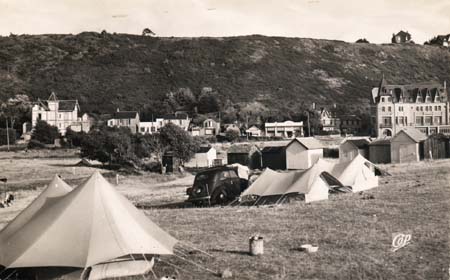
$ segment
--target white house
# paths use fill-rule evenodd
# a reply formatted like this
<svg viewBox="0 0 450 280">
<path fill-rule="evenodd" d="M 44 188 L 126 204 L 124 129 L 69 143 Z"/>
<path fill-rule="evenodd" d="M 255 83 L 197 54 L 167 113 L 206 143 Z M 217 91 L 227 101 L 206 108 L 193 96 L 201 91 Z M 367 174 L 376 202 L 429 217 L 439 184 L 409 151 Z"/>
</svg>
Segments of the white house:
<svg viewBox="0 0 450 280">
<path fill-rule="evenodd" d="M 205 146 L 200 148 L 194 156 L 189 162 L 185 163 L 185 167 L 200 168 L 208 167 L 212 167 L 214 161 L 217 157 L 217 155 L 216 151 L 213 147 L 207 146 Z"/>
<path fill-rule="evenodd" d="M 309 168 L 318 161 L 318 159 L 323 157 L 323 145 L 317 140 L 312 137 L 307 137 L 303 138 L 295 138 L 287 145 L 286 150 L 286 169 L 307 169 Z"/>
<path fill-rule="evenodd" d="M 164 119 L 162 118 L 156 118 L 156 120 L 155 121 L 147 122 L 140 122 L 139 125 L 139 132 L 142 134 L 152 134 L 158 132 L 164 125 Z"/>
<path fill-rule="evenodd" d="M 132 133 L 136 133 L 140 130 L 139 129 L 140 120 L 138 112 L 134 111 L 121 111 L 117 108 L 117 112 L 114 113 L 112 118 L 108 120 L 107 124 L 111 127 L 128 127 L 131 131 Z"/>
<path fill-rule="evenodd" d="M 219 134 L 220 132 L 220 122 L 218 122 L 213 119 L 209 118 L 209 119 L 204 120 L 202 126 L 197 126 L 191 127 L 190 132 L 192 136 L 215 136 Z"/>
<path fill-rule="evenodd" d="M 284 121 L 286 122 L 283 122 L 265 123 L 265 135 L 268 137 L 275 137 L 290 138 L 292 139 L 298 136 L 303 136 L 303 122 Z"/>
<path fill-rule="evenodd" d="M 246 130 L 246 134 L 249 136 L 254 137 L 261 137 L 262 135 L 262 130 L 255 126 L 252 126 Z"/>
<path fill-rule="evenodd" d="M 75 131 L 81 131 L 88 132 L 94 120 L 86 114 L 79 118 L 80 107 L 78 101 L 79 100 L 58 100 L 55 93 L 53 91 L 47 101 L 43 101 L 39 100 L 32 108 L 32 129 L 36 126 L 37 122 L 41 120 L 46 122 L 50 125 L 57 127 L 60 134 L 64 136 L 68 127 Z"/>
</svg>

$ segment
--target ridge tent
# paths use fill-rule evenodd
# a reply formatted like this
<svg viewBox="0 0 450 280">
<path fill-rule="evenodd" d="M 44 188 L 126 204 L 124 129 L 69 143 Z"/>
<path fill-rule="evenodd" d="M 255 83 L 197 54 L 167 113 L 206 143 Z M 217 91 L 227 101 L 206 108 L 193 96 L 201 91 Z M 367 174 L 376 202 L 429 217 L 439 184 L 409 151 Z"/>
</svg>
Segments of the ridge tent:
<svg viewBox="0 0 450 280">
<path fill-rule="evenodd" d="M 165 232 L 150 220 L 107 182 L 99 172 L 95 172 L 85 183 L 64 196 L 51 199 L 44 204 L 36 214 L 13 235 L 9 236 L 2 244 L 0 252 L 2 263 L 6 268 L 39 267 L 70 267 L 87 268 L 126 256 L 139 255 L 158 255 L 173 254 L 173 247 L 178 241 Z"/>
<path fill-rule="evenodd" d="M 261 175 L 247 190 L 242 193 L 241 197 L 252 195 L 259 196 L 258 200 L 264 204 L 268 202 L 278 201 L 282 201 L 283 197 L 291 197 L 301 195 L 307 203 L 315 201 L 327 199 L 328 195 L 329 185 L 325 178 L 321 176 L 324 168 L 322 165 L 328 165 L 324 161 L 323 163 L 315 165 L 305 171 L 285 172 L 282 173 L 274 171 L 270 169 L 266 169 Z"/>
<path fill-rule="evenodd" d="M 302 194 L 306 203 L 315 201 L 324 200 L 328 199 L 329 190 L 332 183 L 336 182 L 336 179 L 332 178 L 328 173 L 326 177 L 325 174 L 332 164 L 323 160 L 319 159 L 317 163 L 302 173 L 300 177 L 290 186 L 286 193 L 291 193 Z"/>
<path fill-rule="evenodd" d="M 3 248 L 3 244 L 10 236 L 14 234 L 19 230 L 33 218 L 35 214 L 39 211 L 46 202 L 52 198 L 63 196 L 72 191 L 72 187 L 65 182 L 56 174 L 53 179 L 43 191 L 21 212 L 6 226 L 0 231 L 0 248 Z M 3 254 L 0 254 L 0 264 L 4 264 L 1 258 Z"/>
<path fill-rule="evenodd" d="M 379 182 L 379 178 L 375 174 L 375 170 L 378 168 L 370 162 L 365 158 L 362 155 L 358 154 L 354 159 L 348 162 L 338 163 L 333 166 L 330 172 L 334 177 L 336 177 L 343 186 L 347 186 L 352 188 L 352 192 L 358 192 L 367 190 L 378 186 Z"/>
</svg>

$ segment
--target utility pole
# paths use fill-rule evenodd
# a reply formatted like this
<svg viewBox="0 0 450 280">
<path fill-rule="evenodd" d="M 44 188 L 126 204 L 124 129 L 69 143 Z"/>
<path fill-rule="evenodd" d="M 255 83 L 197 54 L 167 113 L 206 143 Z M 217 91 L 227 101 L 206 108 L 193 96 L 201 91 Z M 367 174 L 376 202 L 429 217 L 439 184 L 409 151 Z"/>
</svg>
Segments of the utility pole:
<svg viewBox="0 0 450 280">
<path fill-rule="evenodd" d="M 310 122 L 310 114 L 309 110 L 304 111 L 307 113 L 307 117 L 308 133 L 308 137 L 311 137 L 311 133 Z"/>
<path fill-rule="evenodd" d="M 7 145 L 7 150 L 10 151 L 9 135 L 8 120 L 7 116 L 6 118 L 6 129 Z"/>
</svg>

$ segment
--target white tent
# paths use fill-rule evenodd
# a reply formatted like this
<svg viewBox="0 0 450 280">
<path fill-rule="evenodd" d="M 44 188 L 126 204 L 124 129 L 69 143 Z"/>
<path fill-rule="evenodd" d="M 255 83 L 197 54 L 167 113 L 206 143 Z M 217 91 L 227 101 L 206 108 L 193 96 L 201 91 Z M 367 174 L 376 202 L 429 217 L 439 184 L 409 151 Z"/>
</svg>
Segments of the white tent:
<svg viewBox="0 0 450 280">
<path fill-rule="evenodd" d="M 35 215 L 49 199 L 66 195 L 68 193 L 73 189 L 66 183 L 57 175 L 55 175 L 52 181 L 48 185 L 35 200 L 18 215 L 5 227 L 0 231 L 0 248 L 4 248 L 4 243 L 9 237 L 13 235 L 31 220 Z M 3 263 L 1 256 L 4 254 L 0 254 L 0 265 Z"/>
<path fill-rule="evenodd" d="M 106 262 L 120 257 L 134 254 L 149 255 L 173 254 L 173 247 L 177 241 L 147 218 L 144 213 L 135 208 L 126 198 L 121 195 L 102 177 L 100 173 L 96 172 L 83 184 L 64 196 L 47 200 L 34 216 L 12 235 L 3 240 L 0 252 L 2 265 L 8 268 L 33 267 L 78 267 L 83 268 Z"/>
<path fill-rule="evenodd" d="M 355 192 L 364 191 L 378 186 L 378 178 L 375 174 L 376 165 L 374 165 L 361 155 L 357 155 L 352 161 L 341 163 L 335 163 L 320 159 L 310 168 L 304 171 L 290 172 L 283 172 L 285 173 L 276 172 L 270 169 L 266 169 L 256 181 L 245 191 L 241 195 L 241 197 L 256 195 L 259 199 L 277 196 L 303 195 L 305 202 L 310 202 L 328 199 L 328 194 L 332 186 L 349 187 Z M 283 201 L 279 198 L 277 201 Z"/>
<path fill-rule="evenodd" d="M 321 166 L 315 165 L 306 171 L 286 172 L 277 172 L 267 168 L 261 175 L 247 190 L 243 192 L 241 196 L 256 195 L 260 197 L 295 195 L 303 195 L 306 202 L 310 202 L 327 199 L 328 197 L 328 182 L 321 176 Z"/>
<path fill-rule="evenodd" d="M 362 155 L 358 154 L 354 159 L 349 162 L 339 163 L 334 165 L 330 172 L 330 173 L 340 181 L 343 186 L 351 187 L 353 192 L 358 192 L 363 191 L 377 187 L 379 183 L 378 176 L 375 175 L 375 171 L 376 167 L 370 162 L 365 158 Z"/>
</svg>

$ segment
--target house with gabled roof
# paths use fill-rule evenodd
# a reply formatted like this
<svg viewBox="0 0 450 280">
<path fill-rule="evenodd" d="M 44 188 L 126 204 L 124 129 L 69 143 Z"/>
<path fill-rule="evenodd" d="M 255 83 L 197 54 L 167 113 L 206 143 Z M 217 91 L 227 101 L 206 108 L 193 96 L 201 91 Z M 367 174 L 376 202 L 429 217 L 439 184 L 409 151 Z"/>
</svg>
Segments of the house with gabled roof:
<svg viewBox="0 0 450 280">
<path fill-rule="evenodd" d="M 70 128 L 75 131 L 81 131 L 88 132 L 93 123 L 93 119 L 89 115 L 85 114 L 81 117 L 79 117 L 80 111 L 78 100 L 59 100 L 54 92 L 52 92 L 47 100 L 44 101 L 39 99 L 32 107 L 32 128 L 34 128 L 38 121 L 46 121 L 49 125 L 57 127 L 60 134 L 64 136 L 68 128 Z"/>
<path fill-rule="evenodd" d="M 111 119 L 109 119 L 107 123 L 109 127 L 128 127 L 131 131 L 132 133 L 136 133 L 139 131 L 140 123 L 139 113 L 136 111 L 120 111 L 120 109 L 116 109 L 118 110 L 113 114 Z"/>
<path fill-rule="evenodd" d="M 412 39 L 411 35 L 408 31 L 404 31 L 402 30 L 396 34 L 393 34 L 392 37 L 391 42 L 395 44 L 408 43 L 412 43 Z"/>
</svg>

